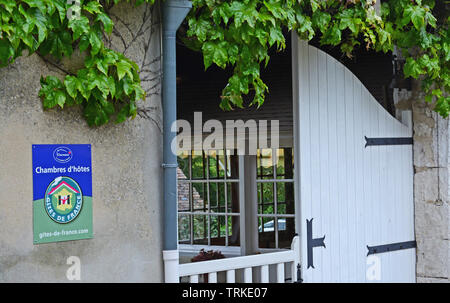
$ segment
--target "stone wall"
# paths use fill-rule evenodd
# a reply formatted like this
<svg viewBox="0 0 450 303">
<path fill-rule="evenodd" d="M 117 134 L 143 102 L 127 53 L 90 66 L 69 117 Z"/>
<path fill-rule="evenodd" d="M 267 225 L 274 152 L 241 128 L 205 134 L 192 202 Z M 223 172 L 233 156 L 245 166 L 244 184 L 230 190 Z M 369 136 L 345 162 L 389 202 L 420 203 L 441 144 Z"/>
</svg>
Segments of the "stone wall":
<svg viewBox="0 0 450 303">
<path fill-rule="evenodd" d="M 450 142 L 449 119 L 444 119 L 434 112 L 429 104 L 425 103 L 419 93 L 403 94 L 403 99 L 398 105 L 404 109 L 408 104 L 413 113 L 414 159 L 414 194 L 415 216 L 415 235 L 417 243 L 417 263 L 416 268 L 417 282 L 450 282 L 450 233 L 449 192 L 450 186 L 449 179 L 450 159 L 449 146 Z"/>
<path fill-rule="evenodd" d="M 119 125 L 112 124 L 97 128 L 89 128 L 81 116 L 79 108 L 43 111 L 41 102 L 38 97 L 40 76 L 54 75 L 64 77 L 63 71 L 73 69 L 80 62 L 81 56 L 59 63 L 49 61 L 36 55 L 20 57 L 14 64 L 0 70 L 0 282 L 67 282 L 66 272 L 69 267 L 66 263 L 69 256 L 79 256 L 81 263 L 81 282 L 161 282 L 163 278 L 162 265 L 162 196 L 161 187 L 162 173 L 161 169 L 162 147 L 160 91 L 160 28 L 158 7 L 142 6 L 137 8 L 125 3 L 115 7 L 110 11 L 116 26 L 112 37 L 105 37 L 107 47 L 122 51 L 140 66 L 143 85 L 148 95 L 147 100 L 140 105 L 138 118 Z M 32 173 L 31 144 L 78 144 L 92 144 L 93 186 L 93 211 L 94 239 L 33 245 L 32 208 Z"/>
</svg>

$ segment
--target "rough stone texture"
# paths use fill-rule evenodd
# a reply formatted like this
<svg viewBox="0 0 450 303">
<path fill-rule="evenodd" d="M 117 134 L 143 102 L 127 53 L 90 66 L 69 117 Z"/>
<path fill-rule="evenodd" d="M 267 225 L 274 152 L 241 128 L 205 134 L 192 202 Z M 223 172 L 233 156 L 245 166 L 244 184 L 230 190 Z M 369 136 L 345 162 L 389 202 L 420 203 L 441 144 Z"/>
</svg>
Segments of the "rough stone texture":
<svg viewBox="0 0 450 303">
<path fill-rule="evenodd" d="M 441 118 L 438 114 L 432 111 L 430 105 L 426 104 L 416 93 L 409 96 L 412 101 L 414 136 L 414 168 L 415 172 L 414 181 L 415 227 L 417 246 L 417 282 L 422 283 L 450 282 L 450 235 L 449 228 L 450 222 L 449 193 L 450 185 L 448 176 L 450 167 L 449 139 L 449 120 Z"/>
<path fill-rule="evenodd" d="M 80 113 L 80 109 L 43 111 L 41 102 L 37 96 L 40 88 L 39 77 L 49 75 L 64 76 L 59 68 L 36 55 L 21 57 L 12 65 L 0 71 L 0 282 L 67 282 L 66 272 L 69 267 L 66 263 L 69 256 L 78 256 L 81 261 L 81 282 L 162 282 L 162 195 L 161 190 L 162 172 L 160 166 L 162 154 L 161 109 L 159 94 L 160 84 L 160 29 L 158 11 L 144 5 L 137 9 L 126 3 L 112 9 L 113 18 L 116 24 L 115 33 L 110 37 L 105 38 L 108 47 L 122 51 L 139 64 L 144 88 L 148 94 L 146 102 L 140 104 L 139 116 L 135 119 L 119 125 L 112 124 L 98 128 L 89 128 Z M 37 245 L 33 245 L 32 208 L 32 169 L 31 144 L 74 144 L 79 143 L 92 143 L 94 239 Z"/>
</svg>

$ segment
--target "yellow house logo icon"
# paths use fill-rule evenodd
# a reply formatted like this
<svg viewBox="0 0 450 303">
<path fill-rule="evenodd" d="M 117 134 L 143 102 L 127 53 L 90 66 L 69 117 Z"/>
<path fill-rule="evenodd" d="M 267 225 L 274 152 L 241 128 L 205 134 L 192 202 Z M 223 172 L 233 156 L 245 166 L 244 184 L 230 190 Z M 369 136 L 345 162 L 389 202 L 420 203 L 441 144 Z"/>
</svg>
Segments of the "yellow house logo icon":
<svg viewBox="0 0 450 303">
<path fill-rule="evenodd" d="M 58 177 L 50 183 L 45 195 L 45 207 L 48 214 L 52 219 L 58 223 L 67 223 L 75 219 L 81 211 L 82 203 L 82 196 L 81 189 L 74 179 L 67 177 Z"/>
</svg>

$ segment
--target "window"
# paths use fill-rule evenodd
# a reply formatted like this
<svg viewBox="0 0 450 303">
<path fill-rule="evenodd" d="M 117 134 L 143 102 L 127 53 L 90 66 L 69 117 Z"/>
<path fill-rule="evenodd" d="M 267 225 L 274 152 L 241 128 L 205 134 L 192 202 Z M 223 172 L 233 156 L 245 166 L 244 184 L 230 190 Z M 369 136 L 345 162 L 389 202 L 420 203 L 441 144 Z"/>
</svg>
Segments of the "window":
<svg viewBox="0 0 450 303">
<path fill-rule="evenodd" d="M 206 151 L 194 151 L 189 155 L 185 153 L 178 156 L 178 176 L 179 240 L 180 244 L 200 245 L 240 246 L 239 231 L 240 204 L 239 191 L 239 161 L 238 156 L 231 156 L 229 151 L 223 150 L 210 150 Z"/>
<path fill-rule="evenodd" d="M 197 251 L 205 246 L 240 247 L 254 243 L 253 251 L 272 249 L 282 249 L 289 248 L 295 233 L 294 171 L 293 148 L 280 148 L 278 149 L 259 149 L 256 156 L 241 156 L 233 155 L 227 150 L 192 151 L 190 155 L 186 152 L 178 155 L 178 223 L 180 248 L 189 246 L 192 251 Z M 246 238 L 242 244 L 240 238 L 245 235 Z M 249 173 L 244 169 L 248 169 L 256 173 Z M 191 247 L 199 245 L 198 250 Z M 240 217 L 245 210 L 245 216 Z M 248 186 L 252 181 L 254 185 Z M 253 239 L 248 239 L 250 235 Z"/>
<path fill-rule="evenodd" d="M 295 233 L 294 186 L 293 171 L 293 157 L 292 148 L 285 148 L 281 149 L 259 149 L 257 155 L 257 173 L 258 215 L 258 236 L 259 248 L 289 248 L 293 237 Z"/>
</svg>

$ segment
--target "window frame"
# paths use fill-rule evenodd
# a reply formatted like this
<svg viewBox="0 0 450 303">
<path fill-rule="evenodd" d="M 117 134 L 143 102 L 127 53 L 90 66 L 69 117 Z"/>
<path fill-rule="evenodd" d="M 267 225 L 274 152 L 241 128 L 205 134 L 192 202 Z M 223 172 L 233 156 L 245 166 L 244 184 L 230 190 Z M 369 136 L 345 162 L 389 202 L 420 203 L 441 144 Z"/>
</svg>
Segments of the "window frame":
<svg viewBox="0 0 450 303">
<path fill-rule="evenodd" d="M 269 217 L 274 218 L 274 222 L 276 242 L 276 247 L 278 246 L 278 228 L 277 224 L 279 218 L 294 218 L 295 232 L 298 233 L 299 221 L 298 223 L 299 213 L 298 205 L 297 169 L 295 163 L 295 148 L 290 144 L 287 146 L 281 146 L 278 148 L 292 148 L 294 160 L 293 175 L 293 179 L 276 179 L 276 165 L 273 169 L 275 177 L 272 179 L 258 179 L 257 168 L 257 156 L 246 156 L 238 155 L 238 173 L 239 175 L 237 179 L 228 179 L 225 169 L 225 175 L 224 179 L 209 179 L 209 165 L 206 170 L 207 174 L 207 179 L 192 179 L 192 154 L 189 155 L 189 178 L 183 180 L 177 178 L 177 182 L 190 183 L 190 211 L 178 211 L 176 215 L 189 215 L 190 219 L 190 240 L 191 244 L 178 244 L 180 255 L 188 257 L 192 257 L 198 254 L 201 249 L 210 250 L 218 250 L 228 257 L 234 257 L 246 255 L 250 253 L 266 253 L 286 250 L 279 248 L 259 248 L 259 238 L 258 223 L 260 217 Z M 209 196 L 208 197 L 208 212 L 197 212 L 193 210 L 191 191 L 192 183 L 222 182 L 226 184 L 231 182 L 239 184 L 239 213 L 217 213 L 217 215 L 226 215 L 226 218 L 233 216 L 239 216 L 239 226 L 240 246 L 228 246 L 228 219 L 225 220 L 226 226 L 225 246 L 217 245 L 211 245 L 211 240 L 210 219 L 208 219 L 208 245 L 202 244 L 193 244 L 193 231 L 192 224 L 194 215 L 204 215 L 211 218 Z M 258 211 L 259 204 L 258 197 L 258 185 L 262 183 L 273 183 L 276 191 L 276 183 L 292 183 L 294 187 L 294 214 L 277 214 L 274 206 L 274 214 L 260 214 Z M 274 205 L 277 205 L 277 194 L 274 190 Z M 252 186 L 255 190 L 248 188 L 248 184 L 253 184 Z M 225 210 L 227 210 L 227 199 L 225 199 Z M 208 151 L 203 150 L 202 152 L 208 155 Z M 245 205 L 246 197 L 249 202 Z M 278 150 L 270 148 L 273 152 Z M 249 173 L 251 169 L 254 173 Z"/>
</svg>

